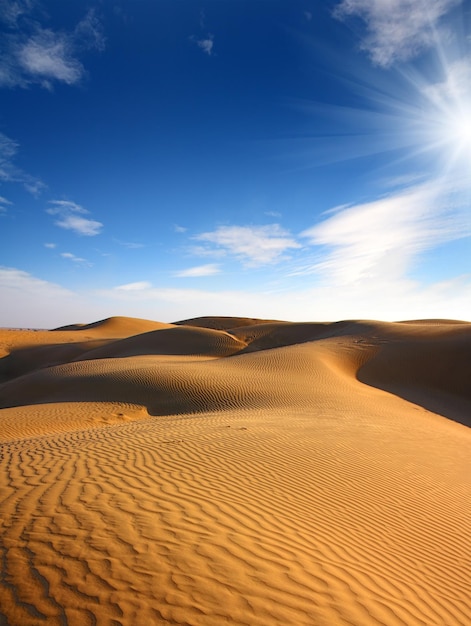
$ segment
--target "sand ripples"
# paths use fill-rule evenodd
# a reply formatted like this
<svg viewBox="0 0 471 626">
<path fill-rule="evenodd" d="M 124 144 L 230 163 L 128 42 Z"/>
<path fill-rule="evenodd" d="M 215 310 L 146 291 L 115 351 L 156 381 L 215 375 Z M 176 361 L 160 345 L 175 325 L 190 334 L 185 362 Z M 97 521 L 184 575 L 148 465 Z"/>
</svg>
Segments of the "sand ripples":
<svg viewBox="0 0 471 626">
<path fill-rule="evenodd" d="M 16 406 L 0 410 L 0 428 L 4 439 L 0 469 L 2 581 L 0 587 L 0 623 L 14 625 L 165 624 L 270 626 L 274 624 L 310 625 L 461 626 L 469 625 L 471 562 L 467 528 L 470 499 L 469 470 L 469 430 L 390 394 L 357 382 L 355 373 L 390 344 L 383 344 L 375 333 L 312 338 L 290 345 L 246 351 L 251 330 L 233 340 L 244 344 L 236 355 L 234 342 L 204 332 L 195 340 L 209 339 L 209 354 L 184 358 L 182 345 L 170 355 L 150 353 L 125 357 L 114 342 L 105 347 L 114 353 L 26 373 L 0 385 L 3 406 Z M 284 328 L 275 343 L 287 342 Z M 124 345 L 147 345 L 142 339 Z"/>
</svg>

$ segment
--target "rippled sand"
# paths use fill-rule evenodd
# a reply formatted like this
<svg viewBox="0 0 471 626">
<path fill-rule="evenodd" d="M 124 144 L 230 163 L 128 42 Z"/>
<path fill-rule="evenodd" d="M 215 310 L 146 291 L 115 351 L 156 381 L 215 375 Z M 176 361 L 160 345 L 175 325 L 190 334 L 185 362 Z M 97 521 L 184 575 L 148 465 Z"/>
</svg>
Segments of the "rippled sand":
<svg viewBox="0 0 471 626">
<path fill-rule="evenodd" d="M 300 323 L 209 317 L 172 324 L 126 318 L 112 318 L 88 325 L 75 325 L 52 331 L 0 330 L 0 495 L 2 574 L 0 586 L 0 623 L 14 626 L 183 624 L 207 626 L 236 625 L 470 626 L 471 622 L 470 457 L 471 429 L 471 324 L 453 321 Z"/>
</svg>

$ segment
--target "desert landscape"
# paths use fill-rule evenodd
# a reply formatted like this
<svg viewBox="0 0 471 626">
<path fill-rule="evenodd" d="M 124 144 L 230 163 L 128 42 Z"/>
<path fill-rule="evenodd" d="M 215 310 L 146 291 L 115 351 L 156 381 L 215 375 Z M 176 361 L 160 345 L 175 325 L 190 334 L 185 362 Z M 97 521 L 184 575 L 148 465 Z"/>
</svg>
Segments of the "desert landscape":
<svg viewBox="0 0 471 626">
<path fill-rule="evenodd" d="M 197 626 L 243 625 L 344 626 L 465 626 L 471 624 L 470 457 L 471 429 L 471 322 L 426 320 L 391 323 L 359 320 L 330 323 L 302 323 L 229 317 L 205 317 L 170 323 L 113 316 L 95 323 L 70 325 L 53 330 L 4 329 L 0 331 L 1 547 L 0 624 L 12 626 L 128 626 L 174 624 Z"/>
</svg>

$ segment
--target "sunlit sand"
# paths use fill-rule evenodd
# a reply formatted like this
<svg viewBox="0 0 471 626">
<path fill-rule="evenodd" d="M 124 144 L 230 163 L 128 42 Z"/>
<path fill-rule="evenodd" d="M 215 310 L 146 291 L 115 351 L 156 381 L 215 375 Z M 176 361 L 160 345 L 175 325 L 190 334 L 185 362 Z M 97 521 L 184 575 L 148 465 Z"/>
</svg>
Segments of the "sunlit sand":
<svg viewBox="0 0 471 626">
<path fill-rule="evenodd" d="M 0 330 L 1 546 L 0 624 L 15 626 L 161 625 L 344 626 L 469 626 L 471 611 L 470 481 L 471 407 L 471 323 L 439 320 L 392 323 L 353 321 L 330 323 L 295 323 L 267 320 L 207 317 L 171 324 L 128 318 L 116 318 L 49 331 Z"/>
</svg>

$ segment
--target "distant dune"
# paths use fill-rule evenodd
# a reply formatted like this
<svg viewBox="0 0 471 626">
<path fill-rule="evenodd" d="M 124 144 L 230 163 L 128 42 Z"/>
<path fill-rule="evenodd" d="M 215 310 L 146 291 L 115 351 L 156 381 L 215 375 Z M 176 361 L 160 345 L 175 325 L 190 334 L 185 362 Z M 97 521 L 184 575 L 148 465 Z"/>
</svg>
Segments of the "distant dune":
<svg viewBox="0 0 471 626">
<path fill-rule="evenodd" d="M 471 501 L 471 323 L 448 320 L 425 320 L 388 323 L 366 320 L 314 323 L 223 317 L 195 318 L 171 324 L 116 316 L 90 324 L 74 324 L 50 331 L 0 330 L 0 462 L 2 577 L 0 585 L 0 625 L 185 625 L 436 626 L 471 626 L 471 543 L 468 524 Z"/>
</svg>

